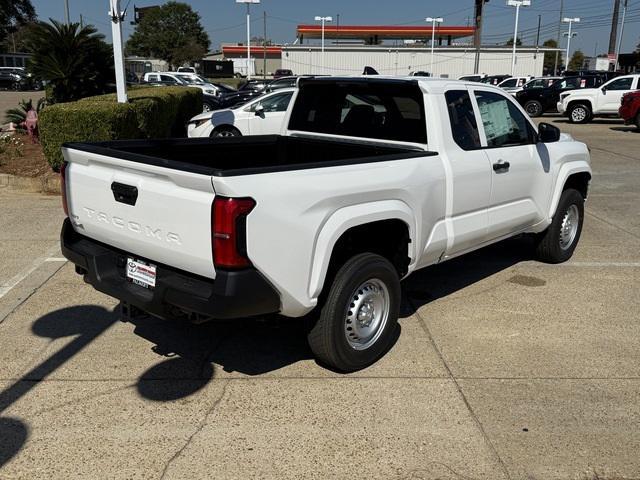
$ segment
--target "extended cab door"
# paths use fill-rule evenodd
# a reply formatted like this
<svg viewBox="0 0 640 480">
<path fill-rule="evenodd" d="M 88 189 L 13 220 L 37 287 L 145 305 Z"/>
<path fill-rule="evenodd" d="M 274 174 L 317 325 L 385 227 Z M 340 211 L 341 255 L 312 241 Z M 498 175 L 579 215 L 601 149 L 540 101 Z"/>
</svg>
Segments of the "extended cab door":
<svg viewBox="0 0 640 480">
<path fill-rule="evenodd" d="M 452 203 L 450 216 L 453 229 L 453 237 L 450 241 L 446 256 L 456 255 L 475 246 L 487 239 L 488 209 L 491 192 L 491 167 L 488 157 L 482 148 L 477 117 L 472 99 L 472 93 L 464 87 L 445 91 L 445 97 L 447 112 L 442 115 L 448 115 L 451 135 L 447 135 L 447 127 L 443 125 L 446 146 L 445 150 L 450 164 L 452 181 Z"/>
<path fill-rule="evenodd" d="M 262 101 L 254 103 L 246 110 L 254 115 L 249 115 L 248 122 L 249 135 L 258 135 L 279 134 L 282 126 L 286 111 L 294 92 L 289 91 L 270 95 L 265 97 Z"/>
<path fill-rule="evenodd" d="M 546 210 L 551 182 L 549 178 L 550 166 L 548 156 L 540 155 L 536 141 L 537 136 L 533 126 L 527 117 L 507 95 L 489 89 L 474 88 L 474 94 L 482 121 L 481 130 L 481 140 L 491 163 L 491 195 L 488 212 L 488 239 L 492 240 L 527 228 L 546 218 Z"/>
<path fill-rule="evenodd" d="M 638 77 L 626 76 L 613 79 L 602 86 L 597 100 L 596 111 L 600 113 L 617 113 L 621 103 L 622 96 L 630 91 L 638 88 Z"/>
</svg>

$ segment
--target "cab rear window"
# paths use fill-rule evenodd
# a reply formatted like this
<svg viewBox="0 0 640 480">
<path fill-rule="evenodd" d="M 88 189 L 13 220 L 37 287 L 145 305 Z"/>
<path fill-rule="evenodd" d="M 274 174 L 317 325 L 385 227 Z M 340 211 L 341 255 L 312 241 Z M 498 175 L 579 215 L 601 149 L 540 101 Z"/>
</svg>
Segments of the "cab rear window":
<svg viewBox="0 0 640 480">
<path fill-rule="evenodd" d="M 288 129 L 310 132 L 369 138 L 422 143 L 427 143 L 427 136 L 423 95 L 416 83 L 380 83 L 368 81 L 359 82 L 304 83 L 298 95 L 292 113 Z"/>
</svg>

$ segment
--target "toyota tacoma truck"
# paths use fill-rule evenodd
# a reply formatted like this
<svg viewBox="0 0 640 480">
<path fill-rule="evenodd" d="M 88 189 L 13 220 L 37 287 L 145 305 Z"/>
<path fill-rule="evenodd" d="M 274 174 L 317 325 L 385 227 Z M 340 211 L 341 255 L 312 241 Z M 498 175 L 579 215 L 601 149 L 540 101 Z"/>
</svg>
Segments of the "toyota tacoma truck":
<svg viewBox="0 0 640 480">
<path fill-rule="evenodd" d="M 416 77 L 390 78 L 372 76 L 348 78 L 325 77 L 301 79 L 278 136 L 117 141 L 98 143 L 73 143 L 64 145 L 63 202 L 67 216 L 61 232 L 62 251 L 89 284 L 129 306 L 162 318 L 196 322 L 277 314 L 310 320 L 308 343 L 319 362 L 342 372 L 354 371 L 371 365 L 391 347 L 397 330 L 402 280 L 413 272 L 518 234 L 534 235 L 538 259 L 545 262 L 564 262 L 572 256 L 580 237 L 591 172 L 588 147 L 546 123 L 536 126 L 513 98 L 499 88 L 478 83 Z"/>
<path fill-rule="evenodd" d="M 623 95 L 635 90 L 640 89 L 640 74 L 621 76 L 608 81 L 599 88 L 590 88 L 561 94 L 557 106 L 558 113 L 566 115 L 571 123 L 589 123 L 594 117 L 603 116 L 617 116 Z"/>
</svg>

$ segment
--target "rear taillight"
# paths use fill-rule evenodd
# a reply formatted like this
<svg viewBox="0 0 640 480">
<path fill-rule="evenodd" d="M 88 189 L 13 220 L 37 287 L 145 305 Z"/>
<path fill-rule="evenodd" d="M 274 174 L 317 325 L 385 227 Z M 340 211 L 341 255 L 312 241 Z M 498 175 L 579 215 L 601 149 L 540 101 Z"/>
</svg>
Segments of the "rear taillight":
<svg viewBox="0 0 640 480">
<path fill-rule="evenodd" d="M 65 215 L 67 216 L 69 215 L 68 210 L 67 196 L 66 185 L 66 178 L 68 163 L 64 161 L 60 169 L 61 181 L 61 186 L 62 204 Z"/>
<path fill-rule="evenodd" d="M 212 241 L 213 259 L 215 267 L 232 269 L 248 267 L 252 264 L 247 257 L 246 246 L 246 218 L 256 204 L 252 198 L 232 198 L 216 196 L 212 208 Z"/>
</svg>

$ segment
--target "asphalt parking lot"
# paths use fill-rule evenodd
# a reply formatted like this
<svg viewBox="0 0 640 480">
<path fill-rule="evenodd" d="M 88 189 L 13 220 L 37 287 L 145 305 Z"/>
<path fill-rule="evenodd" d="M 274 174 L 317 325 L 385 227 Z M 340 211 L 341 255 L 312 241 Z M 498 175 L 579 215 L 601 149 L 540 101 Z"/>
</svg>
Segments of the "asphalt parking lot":
<svg viewBox="0 0 640 480">
<path fill-rule="evenodd" d="M 340 375 L 321 368 L 311 359 L 299 321 L 265 322 L 250 320 L 196 327 L 143 318 L 127 324 L 118 320 L 116 301 L 91 290 L 60 256 L 57 237 L 62 219 L 59 197 L 0 191 L 0 479 L 103 478 L 213 478 L 520 479 L 640 479 L 640 165 L 640 133 L 616 120 L 599 120 L 587 126 L 572 126 L 559 117 L 544 117 L 591 146 L 594 174 L 582 239 L 571 262 L 554 266 L 534 262 L 525 240 L 510 240 L 463 258 L 419 272 L 406 281 L 400 337 L 391 352 L 371 368 L 352 375 Z"/>
</svg>

